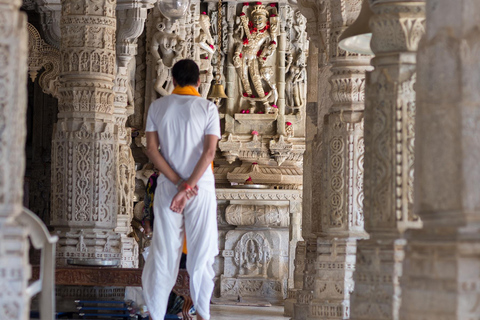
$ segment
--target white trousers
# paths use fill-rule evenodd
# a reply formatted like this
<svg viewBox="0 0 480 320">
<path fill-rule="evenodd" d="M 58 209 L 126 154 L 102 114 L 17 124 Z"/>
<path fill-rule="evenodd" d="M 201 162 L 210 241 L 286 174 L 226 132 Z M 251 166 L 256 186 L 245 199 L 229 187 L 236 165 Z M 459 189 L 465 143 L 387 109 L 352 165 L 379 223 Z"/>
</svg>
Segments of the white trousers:
<svg viewBox="0 0 480 320">
<path fill-rule="evenodd" d="M 198 314 L 205 319 L 210 319 L 210 301 L 214 287 L 213 279 L 215 274 L 213 268 L 214 258 L 218 253 L 218 236 L 216 210 L 217 206 L 214 186 L 211 190 L 199 189 L 198 195 L 189 200 L 182 214 L 175 213 L 169 209 L 172 200 L 177 191 L 175 185 L 169 181 L 159 182 L 155 191 L 154 204 L 154 232 L 150 249 L 143 271 L 142 278 L 144 297 L 152 319 L 157 320 L 163 320 L 165 315 L 169 296 L 177 277 L 183 244 L 184 232 L 186 232 L 188 254 L 187 259 L 187 268 L 190 278 L 190 290 L 192 299 Z"/>
</svg>

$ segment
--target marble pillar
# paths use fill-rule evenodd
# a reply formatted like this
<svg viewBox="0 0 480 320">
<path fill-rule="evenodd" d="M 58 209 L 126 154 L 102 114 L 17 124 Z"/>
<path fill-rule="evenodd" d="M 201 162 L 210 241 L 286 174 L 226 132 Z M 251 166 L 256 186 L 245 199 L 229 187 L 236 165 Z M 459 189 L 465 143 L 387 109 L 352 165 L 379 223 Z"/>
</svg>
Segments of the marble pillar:
<svg viewBox="0 0 480 320">
<path fill-rule="evenodd" d="M 316 168 L 314 165 L 315 140 L 318 127 L 318 70 L 318 49 L 311 41 L 309 44 L 309 54 L 307 64 L 314 67 L 308 68 L 307 73 L 310 88 L 307 94 L 305 133 L 305 138 L 306 150 L 304 156 L 303 192 L 302 215 L 301 235 L 297 238 L 303 240 L 303 236 L 312 235 L 312 213 L 314 212 L 313 203 L 314 198 L 312 185 L 315 183 L 314 174 Z M 303 282 L 305 266 L 306 252 L 306 245 L 305 241 L 299 241 L 295 251 L 295 256 L 293 272 L 293 286 L 288 288 L 288 296 L 284 304 L 284 316 L 293 316 L 295 304 L 297 303 L 297 293 L 303 289 Z"/>
<path fill-rule="evenodd" d="M 480 33 L 480 3 L 476 1 L 460 1 L 435 0 L 426 2 L 426 33 L 419 45 L 416 89 L 417 99 L 414 196 L 415 200 L 413 211 L 423 220 L 423 229 L 408 231 L 405 252 L 404 274 L 401 280 L 402 290 L 402 302 L 399 319 L 445 320 L 478 319 L 480 312 L 480 240 L 478 231 L 480 227 L 480 199 L 478 195 L 480 176 L 480 157 L 479 122 L 480 96 L 478 88 L 480 81 Z"/>
<path fill-rule="evenodd" d="M 101 0 L 94 3 L 87 0 L 64 0 L 62 4 L 62 14 L 61 23 L 62 37 L 61 48 L 62 62 L 60 80 L 58 121 L 54 130 L 52 153 L 52 209 L 51 224 L 60 238 L 57 247 L 57 263 L 62 264 L 117 265 L 121 257 L 120 236 L 112 230 L 116 227 L 118 208 L 117 188 L 118 148 L 119 129 L 115 121 L 114 90 L 116 51 L 115 41 L 116 31 L 116 0 Z"/>
<path fill-rule="evenodd" d="M 135 163 L 131 148 L 131 129 L 126 126 L 127 118 L 134 113 L 134 90 L 132 84 L 132 79 L 135 75 L 134 58 L 137 52 L 137 39 L 143 32 L 148 9 L 154 6 L 153 0 L 136 1 L 126 0 L 117 0 L 117 14 L 116 59 L 117 71 L 115 80 L 114 117 L 118 130 L 118 150 L 119 154 L 117 172 L 117 183 L 118 206 L 117 225 L 115 229 L 121 236 L 121 267 L 138 267 L 138 245 L 134 238 L 126 236 L 132 231 L 130 223 L 133 217 L 133 209 L 135 186 Z"/>
<path fill-rule="evenodd" d="M 355 288 L 352 298 L 352 319 L 378 320 L 383 319 L 397 319 L 402 297 L 399 281 L 402 274 L 402 266 L 405 242 L 404 231 L 410 228 L 421 228 L 421 222 L 412 210 L 413 198 L 414 143 L 415 135 L 414 125 L 416 108 L 414 87 L 416 80 L 416 53 L 419 41 L 424 33 L 425 16 L 424 11 L 424 1 L 402 1 L 376 0 L 370 2 L 374 14 L 370 20 L 370 26 L 373 34 L 371 44 L 375 57 L 371 62 L 375 69 L 367 75 L 365 118 L 365 228 L 370 236 L 369 240 L 358 241 L 356 271 L 354 276 Z"/>
<path fill-rule="evenodd" d="M 23 211 L 23 181 L 25 166 L 26 110 L 27 59 L 27 34 L 26 15 L 18 10 L 23 2 L 17 0 L 0 0 L 0 157 L 1 161 L 0 172 L 0 313 L 0 319 L 24 320 L 28 319 L 30 302 L 26 290 L 31 273 L 31 269 L 28 260 L 28 243 L 26 230 L 15 223 L 13 219 Z"/>
</svg>

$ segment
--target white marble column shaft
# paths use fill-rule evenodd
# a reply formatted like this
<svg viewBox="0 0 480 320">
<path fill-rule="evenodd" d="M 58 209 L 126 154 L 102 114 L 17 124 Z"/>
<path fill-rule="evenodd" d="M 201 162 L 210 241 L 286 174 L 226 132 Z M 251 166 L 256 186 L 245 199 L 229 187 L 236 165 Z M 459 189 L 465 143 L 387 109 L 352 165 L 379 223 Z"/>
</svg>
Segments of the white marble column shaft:
<svg viewBox="0 0 480 320">
<path fill-rule="evenodd" d="M 23 320 L 29 319 L 30 300 L 27 295 L 26 290 L 31 273 L 30 266 L 28 262 L 28 250 L 29 246 L 25 229 L 19 226 L 14 222 L 14 218 L 22 212 L 23 204 L 23 181 L 25 169 L 25 153 L 27 94 L 26 90 L 27 78 L 27 34 L 26 15 L 19 10 L 22 2 L 18 0 L 0 0 L 0 158 L 1 162 L 0 169 L 0 289 L 0 319 Z"/>
<path fill-rule="evenodd" d="M 416 52 L 418 43 L 424 32 L 424 1 L 404 1 L 375 0 L 369 2 L 374 13 L 369 23 L 373 34 L 371 46 L 376 58 L 371 61 L 375 69 L 367 75 L 365 113 L 365 228 L 371 239 L 358 242 L 356 270 L 354 275 L 355 287 L 351 308 L 352 319 L 378 320 L 383 319 L 398 319 L 398 313 L 401 302 L 401 293 L 399 282 L 402 273 L 403 251 L 405 241 L 403 234 L 407 228 L 421 228 L 421 221 L 412 213 L 413 195 L 413 186 L 415 99 L 414 85 L 416 80 Z"/>
<path fill-rule="evenodd" d="M 401 280 L 403 301 L 400 311 L 400 319 L 449 320 L 478 319 L 480 312 L 480 239 L 478 231 L 480 227 L 480 198 L 478 194 L 480 179 L 480 157 L 479 122 L 480 96 L 478 88 L 480 83 L 480 19 L 480 2 L 460 0 L 453 2 L 446 0 L 428 0 L 426 4 L 426 33 L 418 48 L 418 60 L 416 89 L 417 97 L 414 198 L 414 213 L 419 215 L 424 225 L 422 230 L 408 232 L 405 253 L 404 274 Z"/>
<path fill-rule="evenodd" d="M 60 237 L 57 250 L 57 263 L 64 264 L 69 260 L 74 263 L 91 264 L 117 264 L 120 258 L 120 248 L 119 235 L 112 231 L 116 225 L 118 209 L 117 190 L 118 144 L 118 129 L 114 117 L 114 90 L 116 51 L 115 41 L 116 33 L 116 0 L 100 0 L 94 4 L 87 0 L 64 0 L 62 4 L 62 15 L 61 22 L 62 38 L 61 49 L 62 59 L 58 121 L 54 130 L 52 154 L 52 224 Z"/>
</svg>

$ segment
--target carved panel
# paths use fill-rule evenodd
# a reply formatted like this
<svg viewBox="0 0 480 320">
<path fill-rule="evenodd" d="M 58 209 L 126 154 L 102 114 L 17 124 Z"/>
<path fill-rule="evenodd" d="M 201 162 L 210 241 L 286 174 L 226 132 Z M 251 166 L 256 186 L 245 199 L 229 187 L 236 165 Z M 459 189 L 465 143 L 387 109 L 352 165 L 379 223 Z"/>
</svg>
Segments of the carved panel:
<svg viewBox="0 0 480 320">
<path fill-rule="evenodd" d="M 290 223 L 289 210 L 288 206 L 255 205 L 239 205 L 235 204 L 233 205 L 229 205 L 226 210 L 226 220 L 229 224 L 238 226 L 277 227 L 288 227 Z"/>
</svg>

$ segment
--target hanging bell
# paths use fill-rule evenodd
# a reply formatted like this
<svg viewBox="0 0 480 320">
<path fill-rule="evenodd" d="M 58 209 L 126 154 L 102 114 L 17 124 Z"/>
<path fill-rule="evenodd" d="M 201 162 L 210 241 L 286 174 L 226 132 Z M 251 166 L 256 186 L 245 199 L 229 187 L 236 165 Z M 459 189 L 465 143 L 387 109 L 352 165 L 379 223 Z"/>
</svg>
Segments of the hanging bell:
<svg viewBox="0 0 480 320">
<path fill-rule="evenodd" d="M 208 97 L 209 99 L 228 98 L 228 97 L 225 93 L 225 92 L 224 88 L 222 84 L 218 82 L 216 82 L 213 86 L 210 93 Z"/>
</svg>

